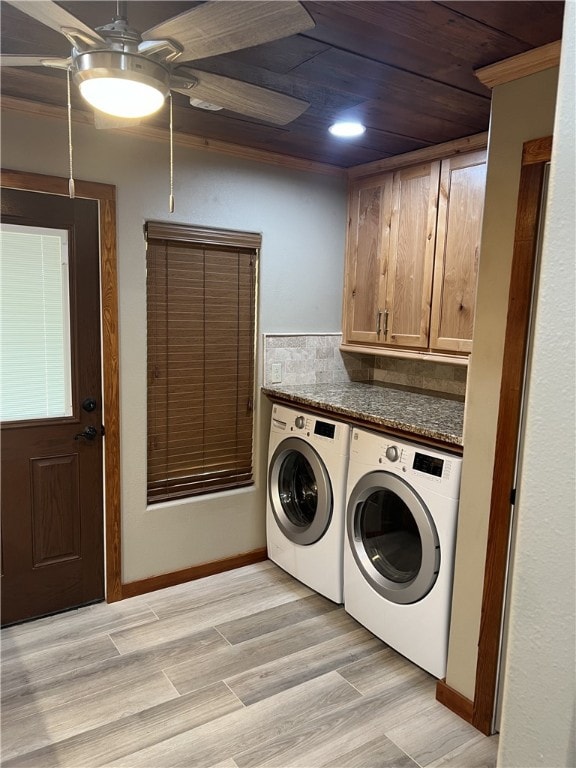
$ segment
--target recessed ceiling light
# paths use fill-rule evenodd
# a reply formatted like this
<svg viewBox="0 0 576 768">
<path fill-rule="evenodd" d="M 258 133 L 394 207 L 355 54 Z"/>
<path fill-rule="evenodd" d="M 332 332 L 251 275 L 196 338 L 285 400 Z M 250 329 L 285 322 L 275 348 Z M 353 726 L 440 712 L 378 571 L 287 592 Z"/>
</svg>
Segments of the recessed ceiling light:
<svg viewBox="0 0 576 768">
<path fill-rule="evenodd" d="M 342 138 L 353 138 L 362 135 L 366 129 L 364 125 L 358 122 L 353 122 L 350 121 L 346 122 L 337 122 L 329 127 L 329 132 L 333 135 Z"/>
</svg>

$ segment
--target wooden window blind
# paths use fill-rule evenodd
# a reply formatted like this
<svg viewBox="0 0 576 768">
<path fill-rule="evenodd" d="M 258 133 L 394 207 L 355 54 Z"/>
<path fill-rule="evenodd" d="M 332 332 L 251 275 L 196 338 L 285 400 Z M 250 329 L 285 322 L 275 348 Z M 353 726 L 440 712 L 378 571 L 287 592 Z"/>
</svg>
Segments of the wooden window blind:
<svg viewBox="0 0 576 768">
<path fill-rule="evenodd" d="M 148 415 L 148 502 L 153 503 L 244 486 L 252 484 L 252 456 L 257 255 L 261 236 L 251 233 L 201 229 L 150 221 L 146 226 L 147 248 Z"/>
</svg>

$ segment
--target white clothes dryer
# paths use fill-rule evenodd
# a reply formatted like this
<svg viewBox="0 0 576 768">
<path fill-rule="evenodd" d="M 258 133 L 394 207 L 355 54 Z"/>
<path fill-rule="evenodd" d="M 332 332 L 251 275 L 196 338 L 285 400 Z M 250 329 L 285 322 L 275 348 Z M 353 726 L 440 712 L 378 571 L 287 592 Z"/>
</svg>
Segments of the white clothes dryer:
<svg viewBox="0 0 576 768">
<path fill-rule="evenodd" d="M 349 425 L 275 404 L 272 411 L 268 461 L 268 486 L 266 523 L 268 556 L 279 566 L 312 589 L 337 603 L 343 603 L 343 549 L 345 518 L 345 500 L 350 431 Z"/>
<path fill-rule="evenodd" d="M 387 435 L 354 428 L 352 434 L 347 489 L 346 535 L 344 553 L 344 609 L 379 638 L 437 678 L 445 678 L 450 617 L 461 464 L 461 457 L 402 441 Z"/>
</svg>

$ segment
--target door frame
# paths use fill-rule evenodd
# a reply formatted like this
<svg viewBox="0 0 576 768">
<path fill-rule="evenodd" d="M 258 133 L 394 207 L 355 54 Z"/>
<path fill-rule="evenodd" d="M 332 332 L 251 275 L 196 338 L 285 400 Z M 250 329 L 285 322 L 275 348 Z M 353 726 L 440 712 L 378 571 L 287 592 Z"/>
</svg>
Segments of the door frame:
<svg viewBox="0 0 576 768">
<path fill-rule="evenodd" d="M 490 507 L 474 696 L 472 702 L 442 681 L 437 684 L 436 698 L 486 735 L 492 734 L 497 694 L 501 631 L 503 618 L 517 452 L 519 437 L 523 389 L 532 305 L 533 283 L 537 257 L 539 219 L 546 164 L 551 160 L 552 136 L 526 141 L 523 146 L 515 230 L 503 358 L 507 361 L 502 372 L 496 438 L 497 451 L 494 458 Z"/>
<path fill-rule="evenodd" d="M 509 546 L 519 433 L 521 426 L 521 413 L 532 304 L 534 276 L 536 267 L 542 193 L 547 163 L 551 160 L 552 137 L 545 137 L 524 143 L 519 191 L 504 351 L 504 358 L 507 362 L 502 373 L 496 441 L 498 449 L 495 454 L 482 604 L 472 724 L 484 733 L 491 733 L 496 702 L 500 653 L 500 638 L 503 616 L 509 553 Z"/>
<path fill-rule="evenodd" d="M 108 604 L 122 599 L 121 560 L 121 506 L 119 388 L 118 282 L 117 276 L 116 223 L 116 186 L 75 179 L 76 196 L 97 201 L 99 205 L 100 265 L 100 292 L 103 386 L 102 390 L 104 417 L 106 431 L 103 448 L 105 481 L 104 485 L 105 595 Z M 6 169 L 0 169 L 0 187 L 69 196 L 69 180 L 65 178 Z"/>
</svg>

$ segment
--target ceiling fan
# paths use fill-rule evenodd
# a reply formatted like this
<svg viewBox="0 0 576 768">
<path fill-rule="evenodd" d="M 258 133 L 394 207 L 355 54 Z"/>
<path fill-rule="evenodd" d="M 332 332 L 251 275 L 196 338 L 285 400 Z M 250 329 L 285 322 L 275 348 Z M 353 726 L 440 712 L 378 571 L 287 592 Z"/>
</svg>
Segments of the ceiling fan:
<svg viewBox="0 0 576 768">
<path fill-rule="evenodd" d="M 52 0 L 6 0 L 9 4 L 48 27 L 63 34 L 73 46 L 69 58 L 1 54 L 0 62 L 4 66 L 44 66 L 67 70 L 83 96 L 96 111 L 122 119 L 143 117 L 157 111 L 171 91 L 186 94 L 193 106 L 211 110 L 226 109 L 249 117 L 279 125 L 287 124 L 303 113 L 309 105 L 305 101 L 241 81 L 194 69 L 185 63 L 199 59 L 251 47 L 302 32 L 314 27 L 314 21 L 302 5 L 294 0 L 208 0 L 141 33 L 129 26 L 126 1 L 116 3 L 116 14 L 109 24 L 92 29 Z"/>
</svg>

